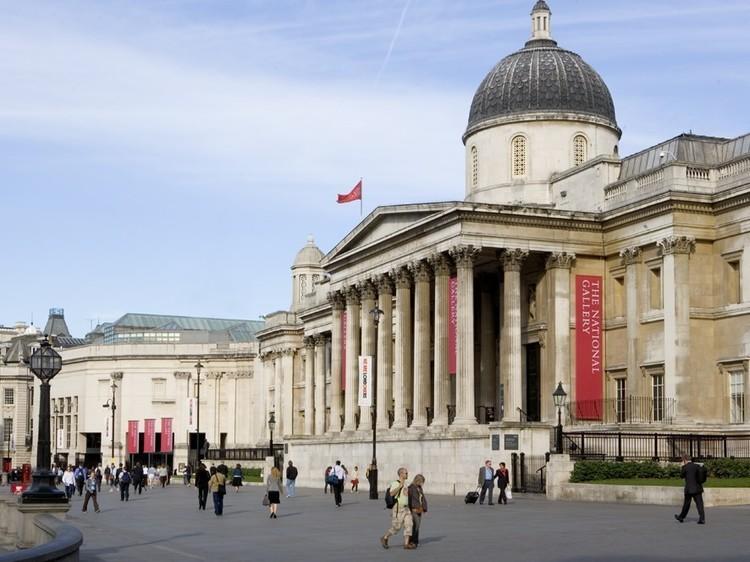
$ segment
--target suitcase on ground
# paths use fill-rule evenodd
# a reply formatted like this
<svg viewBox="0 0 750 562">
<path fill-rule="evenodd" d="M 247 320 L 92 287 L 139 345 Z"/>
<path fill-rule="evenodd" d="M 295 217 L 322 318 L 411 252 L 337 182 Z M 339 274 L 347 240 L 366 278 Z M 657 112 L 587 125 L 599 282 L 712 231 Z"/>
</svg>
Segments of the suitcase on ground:
<svg viewBox="0 0 750 562">
<path fill-rule="evenodd" d="M 465 499 L 465 503 L 468 504 L 475 504 L 477 501 L 479 497 L 479 492 L 475 490 L 476 491 L 471 491 L 466 494 Z"/>
</svg>

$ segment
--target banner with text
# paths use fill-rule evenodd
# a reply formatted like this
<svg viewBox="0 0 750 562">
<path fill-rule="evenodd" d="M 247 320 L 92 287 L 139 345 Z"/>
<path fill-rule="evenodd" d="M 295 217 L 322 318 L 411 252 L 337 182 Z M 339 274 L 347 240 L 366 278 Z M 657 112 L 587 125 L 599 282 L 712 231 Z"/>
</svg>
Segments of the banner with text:
<svg viewBox="0 0 750 562">
<path fill-rule="evenodd" d="M 602 277 L 576 275 L 576 382 L 575 389 L 576 417 L 583 420 L 602 420 L 603 376 L 603 328 L 602 305 L 603 294 Z"/>
<path fill-rule="evenodd" d="M 172 436 L 173 438 L 172 420 L 171 416 L 168 418 L 161 418 L 161 441 L 160 448 L 162 453 L 168 453 L 172 452 L 173 447 Z"/>
<path fill-rule="evenodd" d="M 196 431 L 196 414 L 197 402 L 195 398 L 191 397 L 192 398 L 187 398 L 186 405 L 186 415 L 185 419 L 187 420 L 187 431 L 192 432 Z"/>
<path fill-rule="evenodd" d="M 156 452 L 155 437 L 155 419 L 145 419 L 144 440 L 143 453 L 152 453 Z"/>
<path fill-rule="evenodd" d="M 129 420 L 128 422 L 127 443 L 126 441 L 127 449 L 127 453 L 132 454 L 138 454 L 139 436 L 139 420 Z"/>
<path fill-rule="evenodd" d="M 342 310 L 341 317 L 341 387 L 342 391 L 346 391 L 346 362 L 347 340 L 347 312 Z"/>
<path fill-rule="evenodd" d="M 361 407 L 372 407 L 372 397 L 371 376 L 373 360 L 373 356 L 359 356 L 359 381 L 358 404 Z"/>
<path fill-rule="evenodd" d="M 458 285 L 456 276 L 451 276 L 448 283 L 449 291 L 449 311 L 448 334 L 448 374 L 456 375 L 457 370 L 457 307 Z"/>
<path fill-rule="evenodd" d="M 57 430 L 57 449 L 61 449 L 65 448 L 65 433 L 64 429 L 60 428 L 58 429 Z"/>
</svg>

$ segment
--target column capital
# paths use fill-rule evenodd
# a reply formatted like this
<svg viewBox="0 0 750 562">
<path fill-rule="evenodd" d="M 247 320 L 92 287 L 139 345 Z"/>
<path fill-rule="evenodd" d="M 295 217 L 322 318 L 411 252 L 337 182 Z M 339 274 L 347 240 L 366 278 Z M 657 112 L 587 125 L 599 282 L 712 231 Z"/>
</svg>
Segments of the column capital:
<svg viewBox="0 0 750 562">
<path fill-rule="evenodd" d="M 401 267 L 392 271 L 391 276 L 395 281 L 395 284 L 398 289 L 410 289 L 412 282 L 411 275 L 406 267 Z"/>
<path fill-rule="evenodd" d="M 521 271 L 523 263 L 529 254 L 528 250 L 517 248 L 513 248 L 511 249 L 504 249 L 501 254 L 500 258 L 502 262 L 504 271 Z"/>
<path fill-rule="evenodd" d="M 346 302 L 347 306 L 350 305 L 360 305 L 360 290 L 354 285 L 350 286 L 346 287 L 345 292 L 346 298 Z"/>
<path fill-rule="evenodd" d="M 317 348 L 318 347 L 326 345 L 327 337 L 322 334 L 315 334 L 317 335 L 313 336 L 314 344 Z"/>
<path fill-rule="evenodd" d="M 111 373 L 111 379 L 114 381 L 121 381 L 123 378 L 123 372 L 121 371 L 115 371 Z"/>
<path fill-rule="evenodd" d="M 242 370 L 237 370 L 230 373 L 230 378 L 242 379 L 247 378 L 251 378 L 253 377 L 253 373 L 252 369 L 248 369 L 246 370 L 240 369 Z"/>
<path fill-rule="evenodd" d="M 331 305 L 333 310 L 343 310 L 345 307 L 345 297 L 341 291 L 333 291 L 327 293 L 327 299 Z"/>
<path fill-rule="evenodd" d="M 291 347 L 287 347 L 287 348 L 281 350 L 280 353 L 283 356 L 292 356 L 296 353 L 296 349 Z"/>
<path fill-rule="evenodd" d="M 377 288 L 379 294 L 392 295 L 393 293 L 393 280 L 390 274 L 387 273 L 379 275 L 375 278 L 375 281 Z"/>
<path fill-rule="evenodd" d="M 435 276 L 449 276 L 451 272 L 451 263 L 449 258 L 446 254 L 442 253 L 436 253 L 429 257 L 429 262 L 431 266 Z"/>
<path fill-rule="evenodd" d="M 620 256 L 622 264 L 626 266 L 635 264 L 639 263 L 641 259 L 642 251 L 639 246 L 633 246 L 624 249 L 620 251 Z"/>
<path fill-rule="evenodd" d="M 546 264 L 546 269 L 570 269 L 576 258 L 575 253 L 559 252 L 553 252 L 547 257 Z"/>
<path fill-rule="evenodd" d="M 665 238 L 657 242 L 657 246 L 661 248 L 662 255 L 675 254 L 692 254 L 695 250 L 695 238 L 691 236 L 680 236 L 674 235 Z"/>
<path fill-rule="evenodd" d="M 221 371 L 208 371 L 210 372 L 206 373 L 206 378 L 209 380 L 216 380 L 220 379 L 224 376 L 225 372 Z"/>
<path fill-rule="evenodd" d="M 191 378 L 192 374 L 190 371 L 175 371 L 173 374 L 176 379 L 181 380 L 186 380 Z"/>
<path fill-rule="evenodd" d="M 449 254 L 453 259 L 458 269 L 459 268 L 471 268 L 475 259 L 480 253 L 482 249 L 481 247 L 476 247 L 472 245 L 458 245 L 449 249 Z"/>
<path fill-rule="evenodd" d="M 430 282 L 431 276 L 431 271 L 429 266 L 427 262 L 423 260 L 419 260 L 414 262 L 409 265 L 409 269 L 411 273 L 415 283 L 419 283 Z"/>
<path fill-rule="evenodd" d="M 372 279 L 368 279 L 363 281 L 356 286 L 360 294 L 361 300 L 374 300 L 377 296 L 377 292 L 375 284 Z"/>
<path fill-rule="evenodd" d="M 306 336 L 303 341 L 306 348 L 306 349 L 310 350 L 314 348 L 315 342 L 315 340 L 314 336 Z"/>
</svg>

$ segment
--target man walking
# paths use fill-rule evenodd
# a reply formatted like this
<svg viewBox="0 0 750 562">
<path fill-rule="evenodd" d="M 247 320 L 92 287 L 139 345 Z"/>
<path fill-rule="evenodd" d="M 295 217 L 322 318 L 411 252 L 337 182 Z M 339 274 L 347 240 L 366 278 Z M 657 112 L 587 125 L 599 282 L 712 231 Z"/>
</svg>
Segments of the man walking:
<svg viewBox="0 0 750 562">
<path fill-rule="evenodd" d="M 687 455 L 683 455 L 682 460 L 681 477 L 685 480 L 684 495 L 684 502 L 680 514 L 675 514 L 675 519 L 682 524 L 689 511 L 692 499 L 695 502 L 699 517 L 698 524 L 705 524 L 705 516 L 703 500 L 703 488 L 702 484 L 706 481 L 707 471 L 705 466 L 699 465 L 691 461 Z"/>
<path fill-rule="evenodd" d="M 82 512 L 86 512 L 87 510 L 89 500 L 92 499 L 93 501 L 95 511 L 99 514 L 100 510 L 97 499 L 97 491 L 99 487 L 99 480 L 96 475 L 96 471 L 91 470 L 88 478 L 85 482 L 85 487 L 86 493 L 82 508 Z"/>
<path fill-rule="evenodd" d="M 498 504 L 503 505 L 507 505 L 507 500 L 506 489 L 509 484 L 509 473 L 505 463 L 501 462 L 496 472 L 497 484 L 499 489 L 499 493 Z"/>
<path fill-rule="evenodd" d="M 479 500 L 481 506 L 484 502 L 487 491 L 489 491 L 488 505 L 493 505 L 493 497 L 495 473 L 490 460 L 486 460 L 484 466 L 479 468 L 478 481 L 478 485 L 481 489 Z"/>
<path fill-rule="evenodd" d="M 79 465 L 74 472 L 77 491 L 79 496 L 82 496 L 83 492 L 84 485 L 86 478 L 86 472 L 82 465 Z"/>
<path fill-rule="evenodd" d="M 342 494 L 345 477 L 345 473 L 340 460 L 337 460 L 328 477 L 335 477 L 336 483 L 331 482 L 333 490 L 336 507 L 341 507 L 342 501 Z"/>
<path fill-rule="evenodd" d="M 127 466 L 120 471 L 119 479 L 120 493 L 121 497 L 121 501 L 129 501 L 129 490 L 131 482 L 131 476 Z"/>
<path fill-rule="evenodd" d="M 294 467 L 292 461 L 288 461 L 288 466 L 286 470 L 286 476 L 287 498 L 295 497 L 295 482 L 298 475 L 298 469 Z"/>
<path fill-rule="evenodd" d="M 380 540 L 381 544 L 384 549 L 389 549 L 388 541 L 390 537 L 397 534 L 402 528 L 404 535 L 404 549 L 415 549 L 417 546 L 411 543 L 411 539 L 413 523 L 409 502 L 408 493 L 406 482 L 408 475 L 408 471 L 402 467 L 398 469 L 398 480 L 393 481 L 386 493 L 393 498 L 394 502 L 391 512 L 391 526 L 385 534 Z"/>
</svg>

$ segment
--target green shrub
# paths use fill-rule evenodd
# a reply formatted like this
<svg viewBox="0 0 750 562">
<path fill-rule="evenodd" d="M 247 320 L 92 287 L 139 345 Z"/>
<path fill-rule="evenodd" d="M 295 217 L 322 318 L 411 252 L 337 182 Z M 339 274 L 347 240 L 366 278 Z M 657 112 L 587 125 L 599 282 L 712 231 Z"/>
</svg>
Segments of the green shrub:
<svg viewBox="0 0 750 562">
<path fill-rule="evenodd" d="M 261 474 L 263 470 L 260 468 L 242 468 L 243 481 L 248 482 L 261 482 L 262 480 Z"/>
<path fill-rule="evenodd" d="M 571 476 L 570 482 L 582 482 L 617 479 L 637 479 L 641 478 L 656 479 L 667 479 L 680 478 L 680 464 L 676 463 L 662 464 L 650 461 L 644 462 L 589 461 L 577 461 Z M 750 478 L 750 461 L 733 459 L 714 459 L 705 461 L 705 465 L 708 470 L 709 478 Z"/>
<path fill-rule="evenodd" d="M 750 477 L 750 461 L 727 458 L 728 459 L 718 459 L 706 460 L 704 464 L 708 470 L 709 477 L 718 478 L 745 478 Z"/>
</svg>

